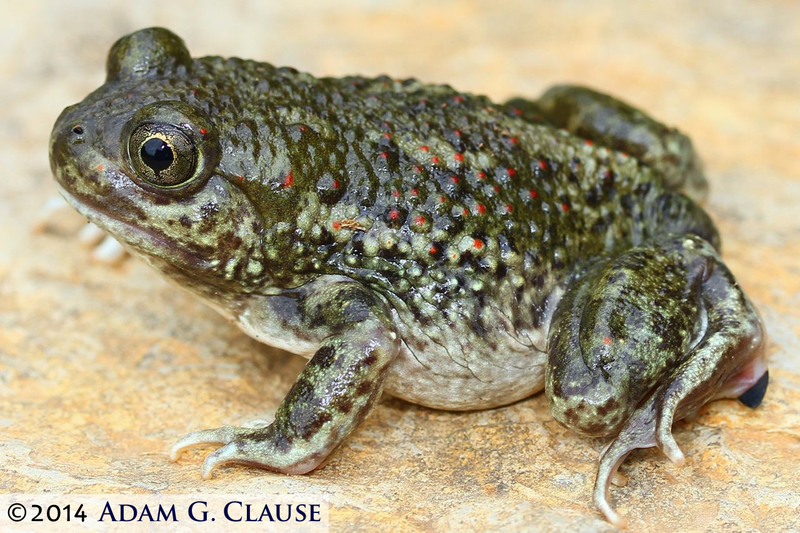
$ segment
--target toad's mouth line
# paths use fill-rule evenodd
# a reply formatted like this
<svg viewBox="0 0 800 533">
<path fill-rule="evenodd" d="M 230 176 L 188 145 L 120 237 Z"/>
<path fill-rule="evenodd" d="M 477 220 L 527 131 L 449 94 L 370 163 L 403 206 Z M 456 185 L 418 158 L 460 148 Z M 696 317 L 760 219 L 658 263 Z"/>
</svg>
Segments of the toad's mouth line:
<svg viewBox="0 0 800 533">
<path fill-rule="evenodd" d="M 60 194 L 68 203 L 72 207 L 91 222 L 110 234 L 127 250 L 133 254 L 141 256 L 148 261 L 165 262 L 157 252 L 159 250 L 170 250 L 171 254 L 179 256 L 182 263 L 194 269 L 210 269 L 214 266 L 212 262 L 201 258 L 187 250 L 179 248 L 151 229 L 136 226 L 119 218 L 112 216 L 93 207 L 90 202 L 84 202 L 67 190 L 57 179 L 56 184 Z"/>
</svg>

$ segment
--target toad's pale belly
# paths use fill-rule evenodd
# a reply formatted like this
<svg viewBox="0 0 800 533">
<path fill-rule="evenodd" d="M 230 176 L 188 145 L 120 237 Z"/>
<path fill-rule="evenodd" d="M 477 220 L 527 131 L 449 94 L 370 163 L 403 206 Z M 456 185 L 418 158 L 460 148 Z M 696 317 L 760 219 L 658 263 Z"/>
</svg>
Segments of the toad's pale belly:
<svg viewBox="0 0 800 533">
<path fill-rule="evenodd" d="M 487 309 L 498 328 L 479 337 L 466 321 L 434 324 L 424 327 L 399 305 L 394 307 L 392 312 L 403 342 L 400 353 L 388 370 L 385 390 L 393 395 L 417 404 L 439 409 L 458 410 L 485 409 L 509 404 L 538 392 L 543 388 L 547 361 L 547 336 L 554 308 L 563 291 L 557 286 L 548 299 L 545 315 L 538 328 L 516 330 L 502 311 L 496 308 Z"/>
<path fill-rule="evenodd" d="M 531 348 L 525 352 L 505 352 L 500 360 L 507 366 L 501 366 L 498 361 L 485 358 L 477 358 L 470 362 L 468 370 L 461 363 L 451 360 L 446 353 L 436 353 L 420 361 L 404 342 L 400 354 L 388 371 L 385 391 L 393 395 L 416 404 L 438 409 L 457 410 L 485 409 L 505 405 L 527 397 L 543 389 L 547 354 Z"/>
</svg>

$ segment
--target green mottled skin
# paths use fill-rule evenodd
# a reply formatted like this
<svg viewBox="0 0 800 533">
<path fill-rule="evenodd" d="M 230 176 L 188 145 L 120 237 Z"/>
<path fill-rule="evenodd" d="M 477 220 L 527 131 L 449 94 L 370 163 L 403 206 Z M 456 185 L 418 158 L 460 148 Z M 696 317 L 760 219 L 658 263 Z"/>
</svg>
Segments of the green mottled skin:
<svg viewBox="0 0 800 533">
<path fill-rule="evenodd" d="M 192 59 L 180 39 L 164 29 L 147 29 L 122 38 L 109 53 L 106 84 L 58 118 L 51 142 L 51 165 L 64 194 L 75 207 L 184 288 L 196 293 L 258 340 L 313 357 L 278 410 L 274 424 L 258 429 L 224 428 L 193 433 L 173 448 L 174 457 L 187 446 L 208 442 L 225 444 L 206 459 L 205 474 L 224 461 L 246 463 L 295 474 L 315 468 L 368 414 L 383 389 L 417 403 L 449 409 L 476 409 L 506 404 L 545 388 L 556 419 L 587 435 L 619 435 L 603 457 L 594 498 L 611 521 L 622 522 L 604 500 L 609 478 L 631 448 L 659 446 L 674 460 L 681 459 L 670 433 L 671 422 L 714 398 L 739 396 L 764 374 L 761 320 L 718 257 L 719 235 L 707 215 L 679 189 L 698 199 L 706 190 L 700 162 L 686 137 L 614 98 L 578 87 L 555 87 L 537 101 L 518 99 L 502 105 L 446 87 L 388 78 L 320 78 L 263 63 L 214 57 Z M 128 148 L 135 130 L 144 123 L 168 124 L 188 137 L 197 169 L 169 189 L 155 184 L 133 167 L 140 147 Z"/>
</svg>

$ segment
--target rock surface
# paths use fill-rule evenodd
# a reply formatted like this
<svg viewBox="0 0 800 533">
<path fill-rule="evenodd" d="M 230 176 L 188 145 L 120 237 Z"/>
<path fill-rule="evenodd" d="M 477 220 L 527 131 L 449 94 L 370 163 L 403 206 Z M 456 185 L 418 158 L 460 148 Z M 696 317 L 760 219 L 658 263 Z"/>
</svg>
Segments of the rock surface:
<svg viewBox="0 0 800 533">
<path fill-rule="evenodd" d="M 207 449 L 187 454 L 178 464 L 168 463 L 166 449 L 188 430 L 269 419 L 305 361 L 253 342 L 210 310 L 173 288 L 135 259 L 113 268 L 92 262 L 75 237 L 83 222 L 77 215 L 57 219 L 45 233 L 32 234 L 39 209 L 55 191 L 47 161 L 47 139 L 57 113 L 102 83 L 106 49 L 122 34 L 150 25 L 166 25 L 185 38 L 194 55 L 234 55 L 291 65 L 323 76 L 353 73 L 413 76 L 504 99 L 515 94 L 536 95 L 555 82 L 584 83 L 623 97 L 689 133 L 704 158 L 712 187 L 708 209 L 723 235 L 725 260 L 762 313 L 768 329 L 772 385 L 762 406 L 754 412 L 731 400 L 713 403 L 695 421 L 676 424 L 676 435 L 688 462 L 680 469 L 652 450 L 633 454 L 623 468 L 630 481 L 612 494 L 634 531 L 798 530 L 800 524 L 800 221 L 800 4 L 788 0 L 708 2 L 504 2 L 502 10 L 480 2 L 350 2 L 345 10 L 339 2 L 136 3 L 118 1 L 16 3 L 1 19 L 0 96 L 0 463 L 0 492 L 147 493 L 304 493 L 329 495 L 334 530 L 476 530 L 525 527 L 540 530 L 611 530 L 590 503 L 596 456 L 604 442 L 574 435 L 551 419 L 542 395 L 500 409 L 471 413 L 437 412 L 385 397 L 373 415 L 333 456 L 326 468 L 304 477 L 284 477 L 238 467 L 221 468 L 210 482 L 200 480 L 200 463 Z"/>
</svg>

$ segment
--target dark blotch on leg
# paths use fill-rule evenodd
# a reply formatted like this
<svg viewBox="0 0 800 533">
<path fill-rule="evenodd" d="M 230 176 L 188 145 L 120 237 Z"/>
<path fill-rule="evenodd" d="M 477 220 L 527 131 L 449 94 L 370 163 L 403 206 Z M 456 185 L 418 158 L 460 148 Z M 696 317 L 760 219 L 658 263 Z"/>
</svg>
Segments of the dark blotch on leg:
<svg viewBox="0 0 800 533">
<path fill-rule="evenodd" d="M 330 367 L 335 359 L 336 352 L 333 346 L 322 346 L 318 351 L 314 358 L 309 364 L 314 363 L 318 368 L 322 369 L 326 369 Z"/>
<path fill-rule="evenodd" d="M 353 407 L 353 403 L 352 399 L 348 396 L 343 396 L 335 402 L 336 408 L 342 413 L 347 414 L 351 411 Z"/>
<path fill-rule="evenodd" d="M 738 398 L 741 403 L 750 408 L 755 408 L 760 405 L 765 395 L 768 386 L 769 378 L 769 374 L 767 370 L 758 381 L 749 389 Z"/>
<path fill-rule="evenodd" d="M 313 418 L 307 423 L 305 427 L 298 428 L 298 431 L 303 439 L 308 440 L 312 438 L 320 429 L 324 425 L 332 420 L 332 415 L 327 412 L 322 412 L 320 413 L 313 413 Z"/>
<path fill-rule="evenodd" d="M 368 367 L 375 363 L 378 359 L 378 358 L 374 352 L 372 352 L 367 356 L 363 359 L 362 363 L 364 367 Z"/>
<path fill-rule="evenodd" d="M 365 395 L 370 394 L 373 388 L 373 383 L 370 381 L 362 381 L 356 390 L 356 395 L 360 397 Z"/>
<path fill-rule="evenodd" d="M 305 377 L 301 375 L 292 387 L 286 397 L 289 401 L 294 402 L 312 404 L 316 403 L 318 400 L 315 395 L 314 385 Z"/>
</svg>

